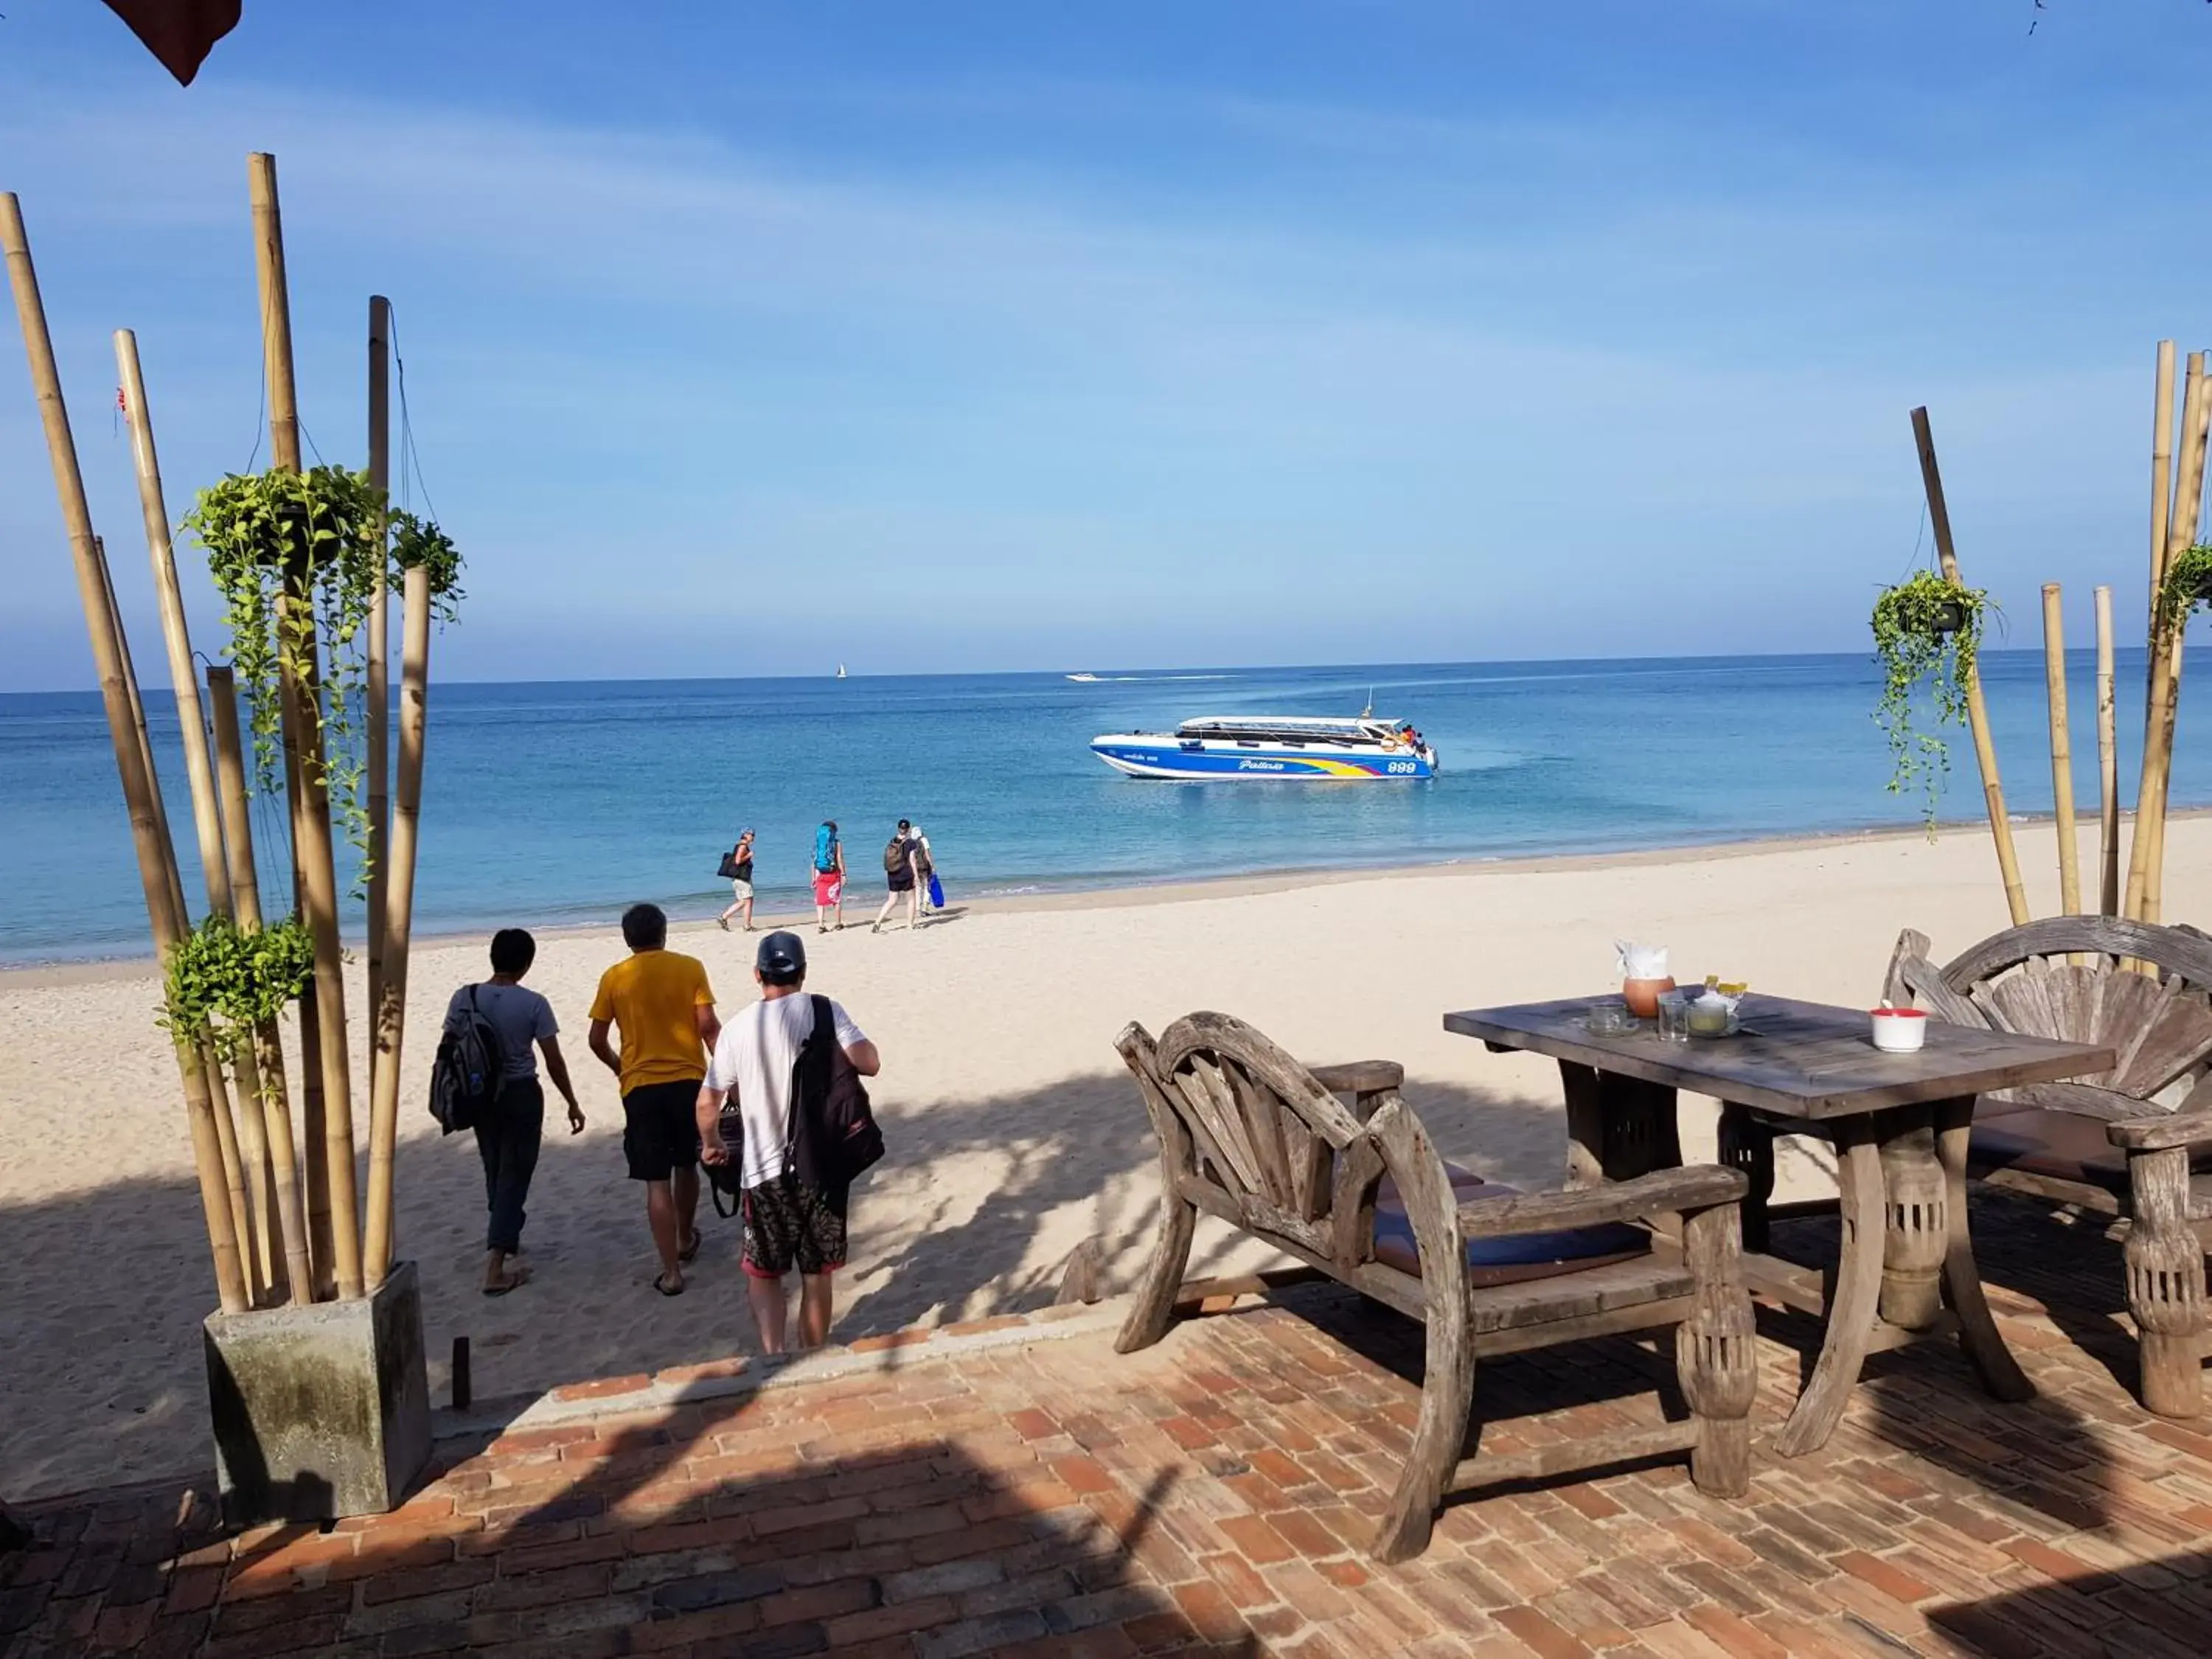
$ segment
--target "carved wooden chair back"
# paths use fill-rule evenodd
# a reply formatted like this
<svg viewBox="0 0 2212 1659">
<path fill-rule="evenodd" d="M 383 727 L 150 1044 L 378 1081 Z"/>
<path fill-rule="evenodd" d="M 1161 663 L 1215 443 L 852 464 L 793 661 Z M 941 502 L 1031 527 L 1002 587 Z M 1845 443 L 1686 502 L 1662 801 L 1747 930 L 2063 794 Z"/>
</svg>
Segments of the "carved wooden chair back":
<svg viewBox="0 0 2212 1659">
<path fill-rule="evenodd" d="M 2112 1048 L 2119 1060 L 2113 1070 L 2064 1084 L 1997 1093 L 2060 1108 L 2075 1103 L 2105 1117 L 2123 1097 L 2142 1112 L 2171 1109 L 2178 1102 L 2153 1100 L 2177 1082 L 2200 1078 L 2212 1066 L 2212 941 L 2195 930 L 2101 916 L 2063 916 L 2031 922 L 1983 940 L 1938 970 L 1929 960 L 1929 940 L 1914 929 L 1901 933 L 1885 990 L 1892 1002 L 1917 1004 L 1938 1017 L 1956 1023 Z M 2130 960 L 2148 966 L 2150 973 L 2122 965 Z"/>
<path fill-rule="evenodd" d="M 1263 1034 L 1230 1015 L 1200 1012 L 1170 1024 L 1155 1045 L 1140 1026 L 1125 1030 L 1120 1047 L 1144 1091 L 1154 1121 L 1188 1140 L 1197 1179 L 1216 1189 L 1250 1231 L 1288 1239 L 1328 1259 L 1357 1261 L 1364 1254 L 1352 1237 L 1364 1218 L 1369 1221 L 1382 1164 L 1366 1128 L 1302 1064 Z"/>
</svg>

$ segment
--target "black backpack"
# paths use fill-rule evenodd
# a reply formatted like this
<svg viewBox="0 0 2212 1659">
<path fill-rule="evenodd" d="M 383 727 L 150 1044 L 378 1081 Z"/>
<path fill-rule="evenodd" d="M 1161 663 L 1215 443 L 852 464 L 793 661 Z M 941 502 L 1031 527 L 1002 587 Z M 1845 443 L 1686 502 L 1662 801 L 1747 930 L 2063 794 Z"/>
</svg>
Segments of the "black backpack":
<svg viewBox="0 0 2212 1659">
<path fill-rule="evenodd" d="M 488 1116 L 499 1094 L 504 1067 L 504 1047 L 497 1030 L 477 1006 L 477 986 L 469 986 L 467 1008 L 459 1028 L 443 1033 L 433 1065 L 429 1109 L 446 1135 L 470 1127 Z"/>
<path fill-rule="evenodd" d="M 823 1192 L 841 1193 L 884 1155 L 884 1143 L 863 1082 L 837 1043 L 829 998 L 811 994 L 812 1028 L 794 1061 L 787 1137 L 787 1169 L 805 1183 Z M 726 1162 L 705 1165 L 716 1211 L 726 1218 L 738 1214 L 743 1188 L 743 1126 L 738 1103 L 733 1095 L 726 1098 L 717 1125 Z"/>
</svg>

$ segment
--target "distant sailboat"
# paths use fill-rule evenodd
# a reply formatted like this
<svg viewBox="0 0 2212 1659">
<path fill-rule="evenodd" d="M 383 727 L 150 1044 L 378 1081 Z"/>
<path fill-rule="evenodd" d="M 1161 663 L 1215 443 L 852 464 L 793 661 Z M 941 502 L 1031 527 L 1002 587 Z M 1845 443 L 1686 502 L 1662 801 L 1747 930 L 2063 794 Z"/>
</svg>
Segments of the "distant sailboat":
<svg viewBox="0 0 2212 1659">
<path fill-rule="evenodd" d="M 847 667 L 841 662 L 837 667 L 835 677 L 840 680 L 848 678 Z"/>
</svg>

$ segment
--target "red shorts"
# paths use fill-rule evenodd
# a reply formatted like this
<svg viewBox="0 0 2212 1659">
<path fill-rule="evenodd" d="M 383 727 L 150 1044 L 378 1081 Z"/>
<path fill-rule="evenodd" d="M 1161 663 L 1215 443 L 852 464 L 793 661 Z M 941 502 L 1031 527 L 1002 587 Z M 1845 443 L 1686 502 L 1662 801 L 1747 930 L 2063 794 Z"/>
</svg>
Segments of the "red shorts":
<svg viewBox="0 0 2212 1659">
<path fill-rule="evenodd" d="M 841 902 L 843 876 L 840 872 L 817 872 L 813 878 L 813 891 L 814 902 L 817 907 L 832 907 Z"/>
</svg>

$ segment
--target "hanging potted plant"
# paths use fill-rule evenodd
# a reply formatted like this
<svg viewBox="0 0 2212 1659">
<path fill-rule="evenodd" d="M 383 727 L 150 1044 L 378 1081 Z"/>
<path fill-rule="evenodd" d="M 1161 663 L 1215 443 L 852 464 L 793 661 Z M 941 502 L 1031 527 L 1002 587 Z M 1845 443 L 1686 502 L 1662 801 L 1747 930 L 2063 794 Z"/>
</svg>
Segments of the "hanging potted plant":
<svg viewBox="0 0 2212 1659">
<path fill-rule="evenodd" d="M 367 673 L 367 622 L 379 575 L 390 585 L 410 566 L 427 566 L 441 620 L 453 619 L 461 558 L 436 525 L 387 507 L 386 497 L 362 473 L 320 465 L 302 473 L 276 469 L 257 475 L 231 475 L 200 494 L 185 524 L 205 549 L 210 571 L 224 600 L 232 665 L 246 702 L 258 788 L 267 794 L 282 789 L 283 682 L 288 669 L 316 689 L 312 705 L 322 742 L 302 748 L 321 753 L 321 781 L 331 794 L 334 819 L 366 863 L 368 840 L 362 727 Z"/>
<path fill-rule="evenodd" d="M 2198 608 L 2212 609 L 2212 545 L 2198 544 L 2189 548 L 2172 560 L 2160 588 L 2157 610 L 2160 632 L 2169 636 Z"/>
<path fill-rule="evenodd" d="M 1940 727 L 1963 724 L 1985 615 L 1991 607 L 1985 591 L 1956 586 L 1933 571 L 1923 570 L 1880 595 L 1869 619 L 1885 682 L 1874 718 L 1887 737 L 1893 768 L 1887 788 L 1896 794 L 1923 790 L 1923 818 L 1932 837 L 1938 802 L 1950 760 Z M 1928 697 L 1933 722 L 1915 725 L 1916 700 Z"/>
<path fill-rule="evenodd" d="M 261 927 L 240 928 L 226 917 L 211 915 L 176 945 L 166 960 L 163 1009 L 157 1022 L 179 1043 L 207 1041 L 225 1063 L 232 1065 L 311 983 L 314 967 L 313 937 L 296 916 Z"/>
</svg>

